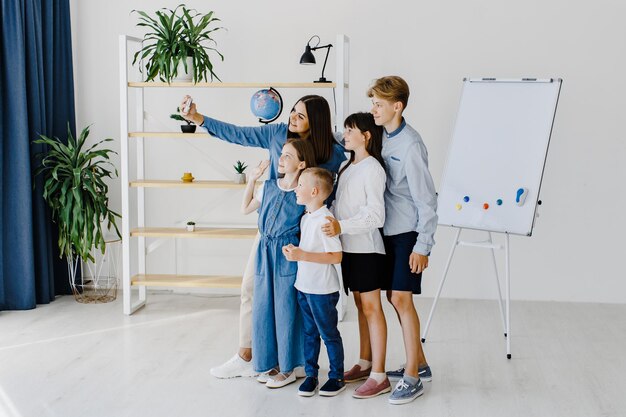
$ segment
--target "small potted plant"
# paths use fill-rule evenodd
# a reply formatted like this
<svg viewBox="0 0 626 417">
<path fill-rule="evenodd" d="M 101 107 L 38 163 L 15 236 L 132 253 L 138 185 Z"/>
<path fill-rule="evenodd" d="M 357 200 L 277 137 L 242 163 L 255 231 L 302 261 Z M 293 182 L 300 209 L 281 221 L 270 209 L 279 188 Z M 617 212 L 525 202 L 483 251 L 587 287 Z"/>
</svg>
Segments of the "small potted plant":
<svg viewBox="0 0 626 417">
<path fill-rule="evenodd" d="M 191 221 L 188 221 L 186 225 L 187 231 L 191 232 L 195 231 L 195 222 Z"/>
<path fill-rule="evenodd" d="M 247 167 L 244 162 L 242 162 L 238 160 L 235 165 L 233 165 L 234 168 L 236 172 L 235 176 L 234 181 L 237 184 L 245 184 L 246 182 L 246 175 L 244 172 Z"/>
<path fill-rule="evenodd" d="M 170 115 L 170 118 L 174 120 L 185 122 L 187 124 L 181 124 L 181 131 L 184 133 L 194 133 L 196 130 L 196 125 L 192 122 L 182 117 L 179 113 L 175 113 Z M 179 108 L 177 108 L 177 112 L 181 112 Z"/>
</svg>

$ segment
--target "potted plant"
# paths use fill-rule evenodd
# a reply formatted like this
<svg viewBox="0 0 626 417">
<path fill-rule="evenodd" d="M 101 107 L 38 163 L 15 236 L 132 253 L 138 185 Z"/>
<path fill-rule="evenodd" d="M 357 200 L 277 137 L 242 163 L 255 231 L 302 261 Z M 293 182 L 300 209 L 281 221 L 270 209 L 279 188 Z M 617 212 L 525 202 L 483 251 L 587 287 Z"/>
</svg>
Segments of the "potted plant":
<svg viewBox="0 0 626 417">
<path fill-rule="evenodd" d="M 179 114 L 180 110 L 181 109 L 177 108 L 177 113 L 169 115 L 171 119 L 184 122 L 187 124 L 181 124 L 180 128 L 183 133 L 194 133 L 196 130 L 196 125 L 192 122 L 184 118 Z"/>
<path fill-rule="evenodd" d="M 83 275 L 78 283 L 76 278 L 80 261 L 95 262 L 92 252 L 94 248 L 99 249 L 104 255 L 106 246 L 102 223 L 106 221 L 108 231 L 113 226 L 118 237 L 122 238 L 115 220 L 121 216 L 109 208 L 108 186 L 104 179 L 117 177 L 117 170 L 110 160 L 110 156 L 114 151 L 100 147 L 102 143 L 112 141 L 111 138 L 104 139 L 87 148 L 86 141 L 89 134 L 89 126 L 83 129 L 77 139 L 73 137 L 68 122 L 68 131 L 67 144 L 56 137 L 52 138 L 42 135 L 34 142 L 49 146 L 48 152 L 40 155 L 41 163 L 35 173 L 44 175 L 44 192 L 43 197 L 51 208 L 53 221 L 58 225 L 59 235 L 58 243 L 61 257 L 65 256 L 68 263 L 70 285 L 78 301 L 87 302 L 110 301 L 115 298 L 115 294 L 109 299 L 90 299 L 82 297 L 85 291 L 92 290 L 97 294 L 100 288 L 97 275 L 92 284 L 86 283 Z M 114 285 L 117 289 L 117 279 L 113 282 L 107 281 L 104 285 Z"/>
<path fill-rule="evenodd" d="M 242 162 L 238 160 L 235 165 L 233 165 L 234 168 L 236 172 L 235 176 L 234 181 L 237 184 L 245 184 L 246 182 L 246 175 L 244 172 L 247 167 L 244 162 Z"/>
<path fill-rule="evenodd" d="M 191 221 L 188 221 L 186 225 L 187 229 L 187 231 L 192 232 L 195 230 L 195 222 Z"/>
<path fill-rule="evenodd" d="M 207 51 L 215 52 L 223 62 L 224 56 L 215 48 L 217 44 L 212 37 L 213 33 L 224 28 L 212 26 L 221 19 L 216 18 L 213 11 L 203 14 L 193 9 L 187 9 L 184 4 L 180 4 L 173 10 L 164 8 L 155 12 L 156 18 L 142 11 L 132 10 L 140 15 L 138 26 L 148 28 L 149 32 L 144 35 L 142 47 L 134 56 L 133 65 L 140 59 L 145 60 L 146 81 L 151 81 L 157 77 L 162 81 L 169 83 L 173 80 L 181 80 L 177 77 L 186 75 L 185 80 L 196 83 L 206 79 L 210 74 L 211 82 L 214 78 L 221 81 L 213 70 L 213 64 Z"/>
</svg>

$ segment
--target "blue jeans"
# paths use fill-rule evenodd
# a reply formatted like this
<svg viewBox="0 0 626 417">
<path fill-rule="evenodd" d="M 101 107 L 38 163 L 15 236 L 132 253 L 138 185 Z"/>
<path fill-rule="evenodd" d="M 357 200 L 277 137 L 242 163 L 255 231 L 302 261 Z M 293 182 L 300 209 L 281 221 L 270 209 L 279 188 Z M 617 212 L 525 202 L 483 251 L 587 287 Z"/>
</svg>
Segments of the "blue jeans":
<svg viewBox="0 0 626 417">
<path fill-rule="evenodd" d="M 304 332 L 305 336 L 304 345 L 305 369 L 307 377 L 317 377 L 319 368 L 318 361 L 321 343 L 320 336 L 324 341 L 329 358 L 330 369 L 328 377 L 332 379 L 343 379 L 344 367 L 344 354 L 341 335 L 337 327 L 338 321 L 338 316 L 336 305 L 339 299 L 339 292 L 328 294 L 309 294 L 298 291 L 298 300 L 304 321 Z"/>
</svg>

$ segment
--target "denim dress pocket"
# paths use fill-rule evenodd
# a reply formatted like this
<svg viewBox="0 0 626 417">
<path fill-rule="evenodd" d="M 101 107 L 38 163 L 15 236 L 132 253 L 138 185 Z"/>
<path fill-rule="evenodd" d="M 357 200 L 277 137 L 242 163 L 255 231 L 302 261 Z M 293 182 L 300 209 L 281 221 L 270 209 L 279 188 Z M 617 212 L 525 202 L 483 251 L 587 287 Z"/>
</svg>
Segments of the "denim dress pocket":
<svg viewBox="0 0 626 417">
<path fill-rule="evenodd" d="M 297 262 L 293 261 L 288 261 L 287 259 L 283 259 L 280 263 L 279 270 L 279 276 L 283 277 L 294 276 L 296 275 L 297 271 Z"/>
</svg>

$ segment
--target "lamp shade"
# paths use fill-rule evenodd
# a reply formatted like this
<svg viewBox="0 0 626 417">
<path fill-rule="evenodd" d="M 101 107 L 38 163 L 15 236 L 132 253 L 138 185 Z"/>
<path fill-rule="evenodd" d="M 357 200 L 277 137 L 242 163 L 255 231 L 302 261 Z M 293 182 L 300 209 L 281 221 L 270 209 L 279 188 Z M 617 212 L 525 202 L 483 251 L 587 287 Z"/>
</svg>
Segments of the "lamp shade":
<svg viewBox="0 0 626 417">
<path fill-rule="evenodd" d="M 311 50 L 311 47 L 307 44 L 306 48 L 305 46 L 305 51 L 302 55 L 300 59 L 300 64 L 308 65 L 312 65 L 316 63 L 315 57 L 314 56 Z"/>
</svg>

